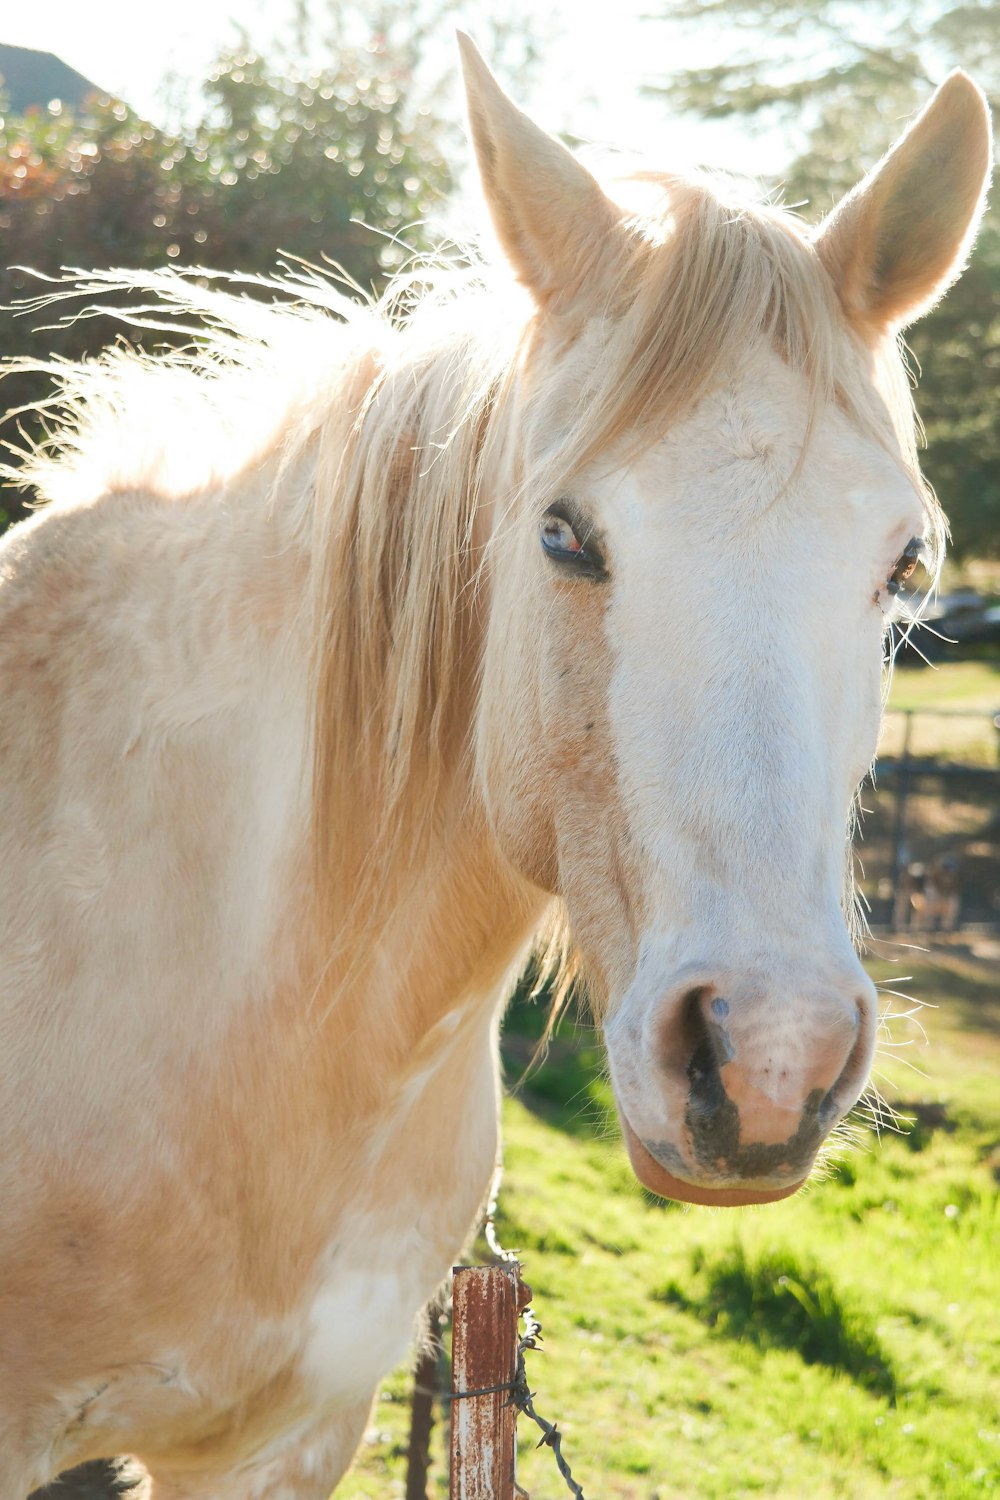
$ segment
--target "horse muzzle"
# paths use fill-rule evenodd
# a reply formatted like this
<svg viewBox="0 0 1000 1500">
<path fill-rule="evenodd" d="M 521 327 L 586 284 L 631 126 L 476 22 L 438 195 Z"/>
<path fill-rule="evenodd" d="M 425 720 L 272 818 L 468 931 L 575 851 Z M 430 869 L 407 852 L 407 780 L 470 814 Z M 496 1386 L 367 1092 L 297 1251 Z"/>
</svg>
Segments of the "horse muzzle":
<svg viewBox="0 0 1000 1500">
<path fill-rule="evenodd" d="M 762 984 L 728 978 L 723 982 L 684 983 L 639 1019 L 630 1020 L 627 1007 L 606 1028 L 609 1059 L 625 1141 L 637 1177 L 651 1191 L 679 1201 L 726 1206 L 772 1202 L 791 1195 L 807 1179 L 822 1141 L 855 1103 L 867 1080 L 874 1038 L 874 992 L 868 980 L 799 999 L 794 1005 L 777 1003 Z"/>
</svg>

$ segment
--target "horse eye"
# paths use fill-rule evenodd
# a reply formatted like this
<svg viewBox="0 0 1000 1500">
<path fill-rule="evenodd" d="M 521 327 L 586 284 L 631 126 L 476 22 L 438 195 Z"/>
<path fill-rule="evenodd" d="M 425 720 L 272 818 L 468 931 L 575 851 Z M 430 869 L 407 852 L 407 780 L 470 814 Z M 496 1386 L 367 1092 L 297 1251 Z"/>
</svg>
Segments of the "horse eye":
<svg viewBox="0 0 1000 1500">
<path fill-rule="evenodd" d="M 600 540 L 588 519 L 578 512 L 574 504 L 568 500 L 551 506 L 543 516 L 539 530 L 539 537 L 543 550 L 553 562 L 566 569 L 575 578 L 585 578 L 595 581 L 604 581 L 608 575 Z"/>
<path fill-rule="evenodd" d="M 584 550 L 567 518 L 550 512 L 543 520 L 540 531 L 542 545 L 545 551 L 554 556 L 562 558 L 568 558 L 581 555 Z"/>
<path fill-rule="evenodd" d="M 892 595 L 897 595 L 911 578 L 920 562 L 923 549 L 922 539 L 914 537 L 910 540 L 897 562 L 887 581 L 887 591 Z"/>
</svg>

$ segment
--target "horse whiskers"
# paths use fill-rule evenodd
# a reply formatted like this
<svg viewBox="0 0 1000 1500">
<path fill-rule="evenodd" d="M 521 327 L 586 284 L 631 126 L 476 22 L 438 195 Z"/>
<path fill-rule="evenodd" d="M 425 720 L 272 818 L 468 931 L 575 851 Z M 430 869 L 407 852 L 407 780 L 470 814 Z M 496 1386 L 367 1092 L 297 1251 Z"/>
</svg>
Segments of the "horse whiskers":
<svg viewBox="0 0 1000 1500">
<path fill-rule="evenodd" d="M 847 1118 L 838 1123 L 821 1145 L 816 1157 L 810 1181 L 827 1181 L 835 1172 L 839 1161 L 852 1152 L 870 1153 L 869 1132 Z"/>
<path fill-rule="evenodd" d="M 884 1024 L 880 1022 L 879 1031 L 886 1038 L 885 1045 L 899 1046 L 912 1044 L 912 1038 L 901 1041 L 895 1040 L 892 1036 L 890 1022 L 899 1020 L 908 1022 L 917 1034 L 922 1045 L 927 1045 L 928 1038 L 922 1023 L 914 1012 L 893 1012 L 887 1013 Z"/>
<path fill-rule="evenodd" d="M 870 1082 L 868 1087 L 856 1107 L 856 1113 L 869 1121 L 878 1139 L 884 1130 L 902 1134 L 906 1132 L 901 1127 L 907 1123 L 906 1117 L 900 1114 L 883 1096 L 874 1082 Z"/>
<path fill-rule="evenodd" d="M 885 1056 L 885 1062 L 899 1063 L 926 1081 L 928 1077 L 926 1071 L 905 1058 L 889 1056 Z M 873 1067 L 872 1076 L 882 1079 L 886 1084 L 891 1085 L 892 1081 L 889 1075 Z M 876 1054 L 880 1057 L 885 1055 L 881 1046 Z"/>
<path fill-rule="evenodd" d="M 953 645 L 957 644 L 956 639 L 948 637 L 933 627 L 927 620 L 917 616 L 907 617 L 907 628 L 908 632 L 915 629 L 925 630 L 946 644 Z"/>
<path fill-rule="evenodd" d="M 886 1002 L 885 1009 L 880 1013 L 880 1017 L 885 1019 L 914 1017 L 924 1009 L 937 1009 L 932 1003 L 924 1001 L 912 996 L 896 991 L 878 990 L 879 995 L 891 995 L 908 1003 L 913 1008 L 903 1011 L 893 1009 L 891 1000 Z"/>
<path fill-rule="evenodd" d="M 890 659 L 890 665 L 894 665 L 896 656 L 904 644 L 914 651 L 928 667 L 936 670 L 936 665 L 921 650 L 912 638 L 914 631 L 918 628 L 927 628 L 926 623 L 914 617 L 908 621 L 904 630 L 897 619 L 890 621 L 890 631 L 894 633 Z"/>
</svg>

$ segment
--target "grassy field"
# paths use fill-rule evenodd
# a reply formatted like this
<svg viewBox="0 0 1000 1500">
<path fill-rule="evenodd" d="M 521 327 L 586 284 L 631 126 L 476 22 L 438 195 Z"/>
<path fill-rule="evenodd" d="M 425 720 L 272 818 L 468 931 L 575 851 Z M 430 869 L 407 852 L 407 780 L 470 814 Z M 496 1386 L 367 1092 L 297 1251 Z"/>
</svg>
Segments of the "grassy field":
<svg viewBox="0 0 1000 1500">
<path fill-rule="evenodd" d="M 612 1119 L 599 1044 L 585 1026 L 558 1036 L 548 1061 L 506 1105 L 507 1170 L 499 1226 L 504 1242 L 519 1249 L 546 1337 L 546 1353 L 529 1357 L 538 1410 L 563 1429 L 567 1454 L 589 1500 L 678 1500 L 682 1497 L 833 1497 L 947 1500 L 1000 1493 L 1000 1339 L 1000 1209 L 1000 1013 L 995 962 L 955 946 L 901 968 L 889 955 L 871 962 L 877 981 L 928 997 L 936 1004 L 920 1013 L 927 1043 L 910 1020 L 892 1022 L 895 1043 L 879 1061 L 881 1091 L 912 1123 L 901 1134 L 859 1123 L 856 1142 L 827 1167 L 825 1177 L 786 1203 L 756 1210 L 719 1211 L 663 1205 L 644 1194 L 632 1177 Z M 375 1500 L 401 1495 L 409 1381 L 400 1370 L 384 1386 L 358 1466 L 337 1495 Z M 555 1500 L 565 1492 L 549 1452 L 535 1452 L 532 1431 L 523 1421 L 520 1479 L 535 1500 Z M 532 1017 L 520 1013 L 507 1037 L 508 1068 L 516 1072 L 529 1052 Z M 446 1494 L 443 1456 L 438 1445 L 434 1493 Z M 886 1005 L 905 1011 L 908 1003 L 886 994 Z"/>
<path fill-rule="evenodd" d="M 901 669 L 894 672 L 889 708 L 902 710 L 939 709 L 994 713 L 1000 710 L 1000 662 L 983 659 L 947 662 L 929 669 Z"/>
<path fill-rule="evenodd" d="M 901 834 L 905 860 L 927 861 L 944 854 L 959 859 L 962 921 L 975 923 L 993 920 L 1000 907 L 1000 843 L 997 838 L 997 786 L 982 773 L 1000 766 L 1000 737 L 992 719 L 1000 710 L 1000 660 L 984 659 L 943 663 L 935 669 L 897 669 L 881 739 L 881 765 L 876 767 L 875 785 L 866 785 L 861 800 L 866 811 L 856 843 L 858 877 L 876 922 L 886 923 L 891 912 L 896 841 Z M 892 774 L 903 745 L 905 712 L 913 713 L 909 736 L 909 752 L 918 770 L 906 779 L 905 827 L 899 828 L 899 780 Z"/>
<path fill-rule="evenodd" d="M 1000 741 L 991 717 L 1000 712 L 1000 662 L 985 659 L 943 663 L 932 669 L 897 669 L 893 676 L 891 693 L 880 744 L 880 754 L 898 756 L 903 745 L 904 711 L 916 711 L 910 737 L 910 754 L 916 756 L 937 756 L 996 766 Z"/>
<path fill-rule="evenodd" d="M 834 1500 L 955 1500 L 1000 1494 L 1000 985 L 1000 945 L 970 947 L 938 941 L 930 954 L 877 943 L 868 964 L 890 1011 L 912 1010 L 896 988 L 931 1003 L 914 1018 L 889 1021 L 875 1079 L 891 1109 L 903 1116 L 899 1131 L 858 1116 L 854 1141 L 828 1163 L 822 1176 L 790 1201 L 762 1209 L 710 1210 L 662 1204 L 637 1187 L 618 1137 L 598 1039 L 588 1026 L 563 1025 L 545 1066 L 531 1074 L 505 1105 L 506 1178 L 500 1204 L 500 1238 L 519 1251 L 545 1333 L 546 1353 L 528 1357 L 537 1408 L 565 1433 L 565 1451 L 589 1500 Z M 356 1469 L 337 1492 L 339 1500 L 392 1500 L 402 1495 L 410 1378 L 403 1368 L 384 1383 Z M 1000 708 L 1000 670 L 981 662 L 896 674 L 892 702 L 898 707 Z M 519 1478 L 534 1500 L 561 1500 L 567 1493 L 548 1450 L 535 1451 L 536 1431 L 522 1420 Z M 504 1040 L 508 1081 L 517 1082 L 530 1055 L 540 1016 L 516 1006 Z M 435 1432 L 434 1495 L 447 1495 L 443 1426 Z"/>
</svg>

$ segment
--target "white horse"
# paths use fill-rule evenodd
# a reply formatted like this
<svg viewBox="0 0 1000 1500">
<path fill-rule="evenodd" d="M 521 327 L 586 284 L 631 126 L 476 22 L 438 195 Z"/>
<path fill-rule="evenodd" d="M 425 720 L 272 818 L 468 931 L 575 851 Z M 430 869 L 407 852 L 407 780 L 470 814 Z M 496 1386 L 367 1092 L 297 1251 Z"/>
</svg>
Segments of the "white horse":
<svg viewBox="0 0 1000 1500">
<path fill-rule="evenodd" d="M 541 933 L 566 975 L 563 911 L 604 1027 L 623 1132 L 637 1175 L 656 1192 L 702 1204 L 762 1203 L 791 1193 L 867 1080 L 876 1002 L 844 917 L 845 836 L 856 787 L 875 753 L 887 592 L 913 537 L 938 550 L 943 520 L 919 477 L 896 330 L 933 303 L 960 269 L 982 204 L 990 147 L 983 97 L 963 75 L 952 75 L 890 154 L 816 231 L 721 184 L 645 172 L 605 185 L 512 105 L 466 42 L 471 132 L 506 268 L 452 273 L 433 293 L 365 311 L 315 284 L 271 307 L 176 275 L 129 278 L 168 306 L 207 318 L 215 331 L 196 353 L 163 361 L 127 353 L 53 371 L 62 388 L 59 432 L 23 471 L 49 505 L 6 537 L 0 556 L 0 1143 L 0 1496 L 17 1500 L 68 1467 L 111 1452 L 136 1455 L 158 1500 L 322 1500 L 351 1461 L 378 1379 L 402 1356 L 419 1310 L 465 1244 L 498 1160 L 497 1020 L 512 979 Z"/>
</svg>

